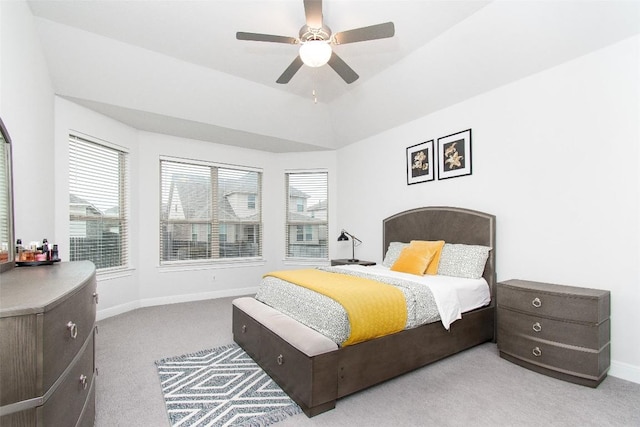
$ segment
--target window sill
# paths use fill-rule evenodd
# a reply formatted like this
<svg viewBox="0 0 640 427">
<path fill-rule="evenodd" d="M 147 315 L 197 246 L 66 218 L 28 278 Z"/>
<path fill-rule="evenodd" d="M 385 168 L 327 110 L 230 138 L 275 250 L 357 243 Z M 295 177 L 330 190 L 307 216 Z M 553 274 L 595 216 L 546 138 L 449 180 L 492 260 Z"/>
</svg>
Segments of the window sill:
<svg viewBox="0 0 640 427">
<path fill-rule="evenodd" d="M 161 273 L 169 272 L 207 270 L 225 268 L 240 268 L 257 266 L 261 266 L 265 265 L 265 260 L 262 258 L 258 258 L 254 259 L 248 259 L 234 261 L 228 260 L 213 262 L 209 261 L 201 262 L 177 262 L 158 265 L 158 271 Z"/>
<path fill-rule="evenodd" d="M 288 258 L 283 260 L 283 265 L 300 266 L 330 266 L 330 259 L 294 259 Z"/>
</svg>

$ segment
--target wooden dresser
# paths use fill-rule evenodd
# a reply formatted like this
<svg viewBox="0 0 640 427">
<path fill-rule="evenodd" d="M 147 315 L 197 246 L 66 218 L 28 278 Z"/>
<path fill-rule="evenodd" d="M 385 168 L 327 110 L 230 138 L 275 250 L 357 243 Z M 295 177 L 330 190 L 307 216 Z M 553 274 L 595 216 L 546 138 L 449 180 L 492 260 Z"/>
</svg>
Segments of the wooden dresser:
<svg viewBox="0 0 640 427">
<path fill-rule="evenodd" d="M 606 376 L 610 363 L 610 291 L 517 280 L 510 280 L 497 284 L 497 342 L 501 357 L 527 368 L 556 378 L 596 388 Z"/>
<path fill-rule="evenodd" d="M 19 267 L 0 274 L 0 426 L 93 426 L 95 415 L 95 391 L 94 382 L 95 364 L 94 331 L 97 299 L 95 269 L 93 263 L 85 261 L 33 267 Z"/>
</svg>

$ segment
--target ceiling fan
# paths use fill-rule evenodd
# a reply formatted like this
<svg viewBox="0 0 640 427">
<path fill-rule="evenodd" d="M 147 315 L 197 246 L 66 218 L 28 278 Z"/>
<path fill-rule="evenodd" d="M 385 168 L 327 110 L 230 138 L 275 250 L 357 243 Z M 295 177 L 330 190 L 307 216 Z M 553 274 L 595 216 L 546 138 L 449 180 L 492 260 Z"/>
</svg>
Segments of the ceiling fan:
<svg viewBox="0 0 640 427">
<path fill-rule="evenodd" d="M 333 34 L 328 26 L 324 25 L 322 10 L 322 0 L 303 0 L 306 20 L 306 24 L 300 29 L 298 38 L 285 36 L 243 32 L 237 32 L 235 37 L 239 40 L 258 41 L 300 45 L 299 54 L 276 81 L 279 85 L 288 83 L 298 70 L 305 64 L 312 67 L 317 67 L 327 64 L 336 71 L 345 82 L 350 84 L 359 78 L 358 74 L 348 65 L 332 50 L 331 45 L 337 45 L 393 37 L 395 30 L 393 22 L 389 22 L 345 31 Z"/>
</svg>

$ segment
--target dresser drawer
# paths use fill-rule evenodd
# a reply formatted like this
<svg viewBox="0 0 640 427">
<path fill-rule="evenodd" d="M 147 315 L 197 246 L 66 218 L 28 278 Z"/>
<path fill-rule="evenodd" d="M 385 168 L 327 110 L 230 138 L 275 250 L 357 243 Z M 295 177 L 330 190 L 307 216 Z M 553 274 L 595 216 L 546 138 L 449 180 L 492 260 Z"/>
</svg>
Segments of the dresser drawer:
<svg viewBox="0 0 640 427">
<path fill-rule="evenodd" d="M 38 358 L 38 343 L 37 339 L 39 314 L 26 315 L 0 318 L 0 385 L 0 407 L 25 400 L 34 398 L 41 394 L 37 386 L 38 372 L 37 362 Z M 5 424 L 0 421 L 0 425 L 4 426 Z M 6 425 L 13 425 L 8 423 Z"/>
<path fill-rule="evenodd" d="M 95 410 L 95 398 L 96 376 L 94 376 L 94 379 L 91 384 L 88 397 L 85 403 L 85 406 L 75 427 L 94 427 L 96 411 Z"/>
<path fill-rule="evenodd" d="M 44 314 L 43 331 L 43 389 L 48 390 L 76 355 L 89 336 L 93 334 L 96 312 L 96 302 L 94 296 L 96 289 L 95 276 L 92 276 L 82 287 L 78 288 L 74 294 Z"/>
<path fill-rule="evenodd" d="M 81 414 L 87 413 L 87 420 L 84 425 L 94 425 L 87 422 L 91 417 L 95 417 L 95 391 L 93 385 L 95 367 L 94 363 L 95 357 L 94 335 L 93 331 L 75 364 L 70 368 L 66 376 L 60 379 L 60 383 L 50 396 L 43 396 L 44 404 L 40 406 L 30 408 L 4 416 L 0 418 L 0 427 L 71 426 L 75 426 L 78 418 Z M 86 376 L 86 389 L 80 381 L 81 375 Z"/>
<path fill-rule="evenodd" d="M 91 395 L 95 369 L 94 360 L 94 339 L 93 329 L 80 357 L 71 368 L 60 384 L 52 395 L 45 403 L 42 408 L 44 419 L 47 420 L 46 424 L 52 426 L 74 426 L 79 418 L 88 399 Z"/>
<path fill-rule="evenodd" d="M 538 316 L 552 317 L 558 319 L 593 324 L 597 324 L 609 318 L 609 294 L 604 292 L 602 298 L 595 297 L 590 295 L 580 295 L 577 291 L 572 294 L 560 292 L 551 292 L 542 287 L 518 287 L 510 286 L 507 282 L 498 287 L 497 300 L 498 307 L 504 307 Z"/>
<path fill-rule="evenodd" d="M 610 342 L 610 328 L 609 319 L 597 325 L 593 325 L 561 321 L 517 312 L 501 307 L 498 310 L 498 335 L 505 333 L 516 335 L 530 336 L 535 339 L 558 342 L 569 345 L 583 347 L 597 351 Z"/>
<path fill-rule="evenodd" d="M 610 348 L 608 343 L 601 351 L 596 351 L 574 347 L 567 347 L 525 337 L 508 334 L 503 331 L 499 345 L 500 351 L 532 364 L 570 375 L 596 381 L 601 378 L 608 370 L 610 359 Z"/>
</svg>

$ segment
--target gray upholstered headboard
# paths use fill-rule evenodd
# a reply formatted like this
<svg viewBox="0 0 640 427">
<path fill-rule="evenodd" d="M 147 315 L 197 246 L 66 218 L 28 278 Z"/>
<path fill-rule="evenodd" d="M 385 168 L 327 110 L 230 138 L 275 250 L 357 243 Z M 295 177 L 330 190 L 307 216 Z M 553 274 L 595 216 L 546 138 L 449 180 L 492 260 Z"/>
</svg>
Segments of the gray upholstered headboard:
<svg viewBox="0 0 640 427">
<path fill-rule="evenodd" d="M 402 242 L 408 242 L 412 240 L 443 240 L 448 243 L 470 244 L 488 246 L 492 248 L 489 255 L 483 276 L 490 286 L 492 298 L 495 294 L 496 272 L 495 266 L 496 252 L 496 219 L 494 215 L 467 209 L 451 207 L 423 207 L 401 212 L 383 220 L 383 258 L 386 253 L 389 243 L 393 241 Z"/>
</svg>

